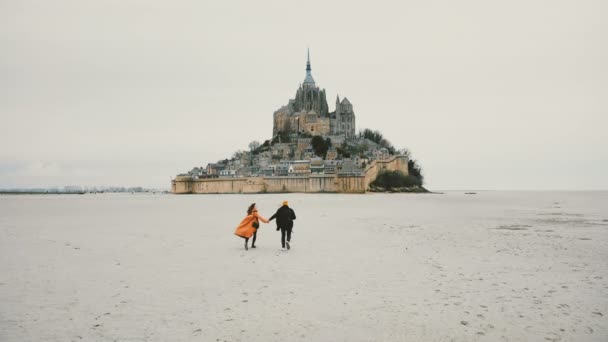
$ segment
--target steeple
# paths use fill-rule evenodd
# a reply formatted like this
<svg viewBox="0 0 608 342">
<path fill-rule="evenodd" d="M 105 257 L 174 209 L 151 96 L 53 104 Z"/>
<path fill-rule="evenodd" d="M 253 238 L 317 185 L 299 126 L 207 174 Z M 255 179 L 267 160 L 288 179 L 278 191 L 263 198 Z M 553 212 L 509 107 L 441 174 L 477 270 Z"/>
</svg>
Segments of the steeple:
<svg viewBox="0 0 608 342">
<path fill-rule="evenodd" d="M 309 48 L 307 48 L 307 66 L 306 71 L 309 72 L 311 71 L 310 60 Z"/>
<path fill-rule="evenodd" d="M 304 86 L 315 86 L 315 82 L 311 74 L 311 70 L 310 59 L 309 49 L 307 49 L 307 58 L 306 71 L 306 75 L 305 79 L 303 83 Z"/>
<path fill-rule="evenodd" d="M 340 103 L 339 93 L 336 98 L 336 107 L 335 112 L 338 116 L 340 112 L 340 105 L 341 101 Z"/>
</svg>

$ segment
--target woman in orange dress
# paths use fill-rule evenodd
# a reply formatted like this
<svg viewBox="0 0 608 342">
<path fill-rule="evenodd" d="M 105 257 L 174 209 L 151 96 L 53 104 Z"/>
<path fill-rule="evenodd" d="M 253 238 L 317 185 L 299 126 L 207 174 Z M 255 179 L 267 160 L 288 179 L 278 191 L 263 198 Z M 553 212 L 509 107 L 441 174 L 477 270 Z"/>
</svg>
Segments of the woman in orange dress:
<svg viewBox="0 0 608 342">
<path fill-rule="evenodd" d="M 241 222 L 237 227 L 234 234 L 245 239 L 245 250 L 248 250 L 248 244 L 249 238 L 253 237 L 252 244 L 251 248 L 256 248 L 255 243 L 257 235 L 257 230 L 259 227 L 259 221 L 266 223 L 268 223 L 268 220 L 258 214 L 257 208 L 255 203 L 252 203 L 247 210 L 247 215 Z"/>
</svg>

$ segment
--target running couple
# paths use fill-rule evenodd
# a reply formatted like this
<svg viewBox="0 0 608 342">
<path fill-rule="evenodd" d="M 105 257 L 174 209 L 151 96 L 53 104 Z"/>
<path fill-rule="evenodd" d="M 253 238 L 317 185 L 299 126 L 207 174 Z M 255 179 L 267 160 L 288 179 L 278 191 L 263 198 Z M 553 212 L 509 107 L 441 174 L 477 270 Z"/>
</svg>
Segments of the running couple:
<svg viewBox="0 0 608 342">
<path fill-rule="evenodd" d="M 267 220 L 259 214 L 255 203 L 250 205 L 247 210 L 247 215 L 237 227 L 234 234 L 245 239 L 244 248 L 248 251 L 248 241 L 253 236 L 251 248 L 256 248 L 255 244 L 257 236 L 257 231 L 260 227 L 259 222 L 268 223 L 276 218 L 277 231 L 281 230 L 281 236 L 282 250 L 290 249 L 290 245 L 293 222 L 296 218 L 295 213 L 288 205 L 288 201 L 284 201 L 282 206 L 278 209 L 276 213 Z"/>
</svg>

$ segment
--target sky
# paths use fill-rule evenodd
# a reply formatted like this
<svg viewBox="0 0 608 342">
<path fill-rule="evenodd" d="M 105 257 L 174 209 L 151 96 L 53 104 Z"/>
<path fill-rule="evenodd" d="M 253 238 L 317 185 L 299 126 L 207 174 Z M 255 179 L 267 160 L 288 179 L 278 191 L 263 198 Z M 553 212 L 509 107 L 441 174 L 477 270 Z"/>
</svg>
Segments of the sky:
<svg viewBox="0 0 608 342">
<path fill-rule="evenodd" d="M 106 0 L 0 1 L 0 188 L 111 185 L 169 188 L 171 176 L 231 156 L 234 151 L 246 149 L 250 141 L 272 138 L 272 113 L 293 98 L 305 75 L 306 49 L 310 48 L 312 73 L 318 86 L 326 89 L 331 111 L 337 94 L 352 101 L 358 129 L 367 128 L 378 130 L 398 148 L 408 148 L 423 168 L 427 187 L 434 190 L 467 189 L 525 190 L 608 190 L 608 20 L 608 2 L 602 0 L 422 1 L 160 1 Z"/>
</svg>

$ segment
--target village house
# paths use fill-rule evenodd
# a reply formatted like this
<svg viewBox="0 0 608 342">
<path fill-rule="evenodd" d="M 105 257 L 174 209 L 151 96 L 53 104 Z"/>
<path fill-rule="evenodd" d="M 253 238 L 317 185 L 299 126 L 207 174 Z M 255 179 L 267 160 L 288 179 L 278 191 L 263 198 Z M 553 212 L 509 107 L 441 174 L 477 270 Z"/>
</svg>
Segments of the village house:
<svg viewBox="0 0 608 342">
<path fill-rule="evenodd" d="M 275 159 L 284 159 L 289 158 L 289 156 L 292 150 L 291 145 L 292 144 L 286 143 L 275 143 L 271 148 L 272 158 Z"/>
<path fill-rule="evenodd" d="M 305 176 L 309 175 L 311 171 L 310 168 L 310 160 L 296 160 L 291 164 L 288 171 L 289 175 L 301 176 Z"/>
<path fill-rule="evenodd" d="M 338 158 L 338 153 L 336 148 L 332 146 L 332 147 L 329 148 L 326 155 L 326 160 L 334 160 Z"/>
<path fill-rule="evenodd" d="M 236 177 L 236 170 L 232 169 L 224 169 L 219 172 L 219 176 L 225 178 L 229 178 Z"/>
<path fill-rule="evenodd" d="M 310 170 L 312 174 L 324 174 L 324 170 L 325 166 L 322 158 L 321 158 L 316 157 L 311 159 L 310 164 Z"/>
<path fill-rule="evenodd" d="M 337 171 L 338 163 L 339 165 L 340 161 L 334 160 L 325 160 L 324 163 L 324 173 L 327 174 L 335 174 Z"/>
<path fill-rule="evenodd" d="M 261 175 L 265 177 L 268 177 L 275 176 L 277 165 L 270 165 L 262 169 Z"/>
<path fill-rule="evenodd" d="M 339 167 L 339 169 L 338 173 L 343 175 L 347 175 L 360 174 L 361 170 L 357 165 L 354 160 L 349 159 L 344 159 Z"/>
<path fill-rule="evenodd" d="M 195 167 L 187 174 L 190 176 L 194 179 L 197 179 L 202 178 L 206 176 L 206 172 L 205 168 L 201 167 Z"/>
<path fill-rule="evenodd" d="M 209 163 L 206 168 L 207 172 L 207 176 L 209 176 L 214 177 L 219 176 L 220 171 L 224 169 L 225 167 L 226 166 L 222 163 Z"/>
</svg>

